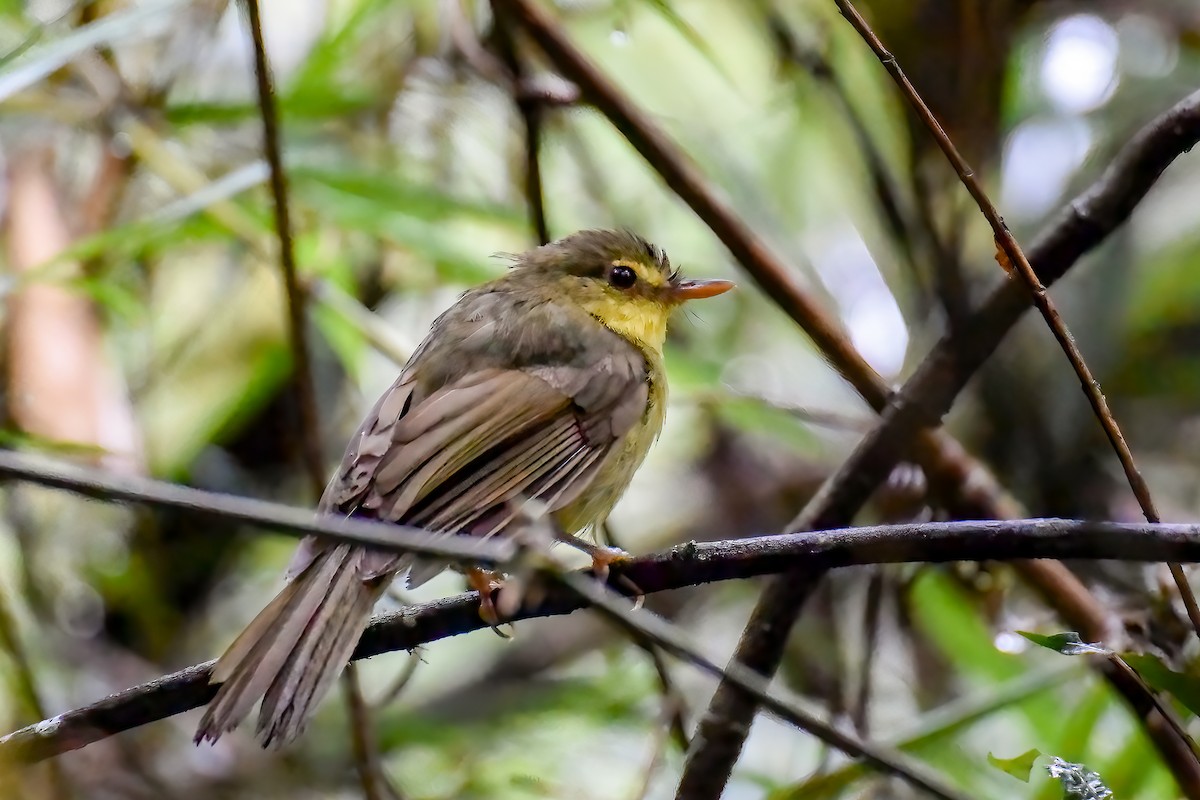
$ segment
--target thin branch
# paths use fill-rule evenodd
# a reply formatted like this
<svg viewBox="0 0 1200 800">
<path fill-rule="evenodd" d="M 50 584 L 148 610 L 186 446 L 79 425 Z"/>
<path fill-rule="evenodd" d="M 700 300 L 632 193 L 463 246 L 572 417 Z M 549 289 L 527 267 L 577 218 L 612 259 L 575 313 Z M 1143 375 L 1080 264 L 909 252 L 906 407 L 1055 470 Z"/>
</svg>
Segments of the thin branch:
<svg viewBox="0 0 1200 800">
<path fill-rule="evenodd" d="M 664 761 L 670 738 L 669 726 L 664 719 L 663 724 L 656 729 L 651 751 L 651 755 L 643 771 L 642 778 L 640 785 L 636 792 L 631 795 L 632 800 L 645 800 L 649 796 L 655 780 L 660 771 Z"/>
<path fill-rule="evenodd" d="M 1154 707 L 1164 721 L 1181 740 L 1187 743 L 1192 753 L 1197 753 L 1197 745 L 1174 710 L 1150 687 L 1146 684 L 1145 680 L 1117 653 L 1112 653 L 1107 657 L 1112 669 L 1121 674 L 1128 680 L 1142 684 L 1145 690 L 1145 694 L 1153 703 Z"/>
<path fill-rule="evenodd" d="M 530 222 L 539 244 L 546 244 L 551 240 L 546 216 L 539 152 L 541 143 L 542 115 L 542 103 L 519 90 L 527 83 L 525 66 L 518 54 L 510 24 L 504 14 L 498 13 L 493 4 L 495 31 L 500 55 L 509 76 L 510 91 L 514 105 L 522 119 L 524 132 L 524 186 Z"/>
<path fill-rule="evenodd" d="M 409 657 L 404 666 L 393 681 L 372 704 L 374 709 L 380 709 L 395 701 L 409 684 L 415 675 L 419 665 L 423 662 L 422 651 L 414 650 L 409 653 Z"/>
<path fill-rule="evenodd" d="M 657 675 L 662 696 L 662 708 L 667 727 L 667 732 L 684 753 L 688 751 L 690 744 L 686 722 L 686 702 L 682 694 L 675 685 L 661 650 L 645 638 L 634 635 L 630 637 L 631 642 L 645 653 L 651 661 Z M 606 520 L 600 524 L 599 540 L 608 547 L 614 547 L 620 550 L 626 550 L 610 521 Z"/>
<path fill-rule="evenodd" d="M 32 667 L 4 592 L 0 590 L 0 645 L 12 663 L 14 675 L 13 697 L 23 708 L 17 717 L 22 720 L 45 718 L 46 713 L 36 671 Z M 55 800 L 67 800 L 74 795 L 61 764 L 54 762 L 48 766 L 48 786 L 51 797 Z"/>
<path fill-rule="evenodd" d="M 398 800 L 399 794 L 382 768 L 372 734 L 373 729 L 371 712 L 364 699 L 355 663 L 347 664 L 342 680 L 342 686 L 349 717 L 352 750 L 364 797 L 368 800 Z"/>
<path fill-rule="evenodd" d="M 1077 375 L 1082 389 L 1122 466 L 1128 482 L 1147 521 L 1156 523 L 1161 520 L 1145 480 L 1137 467 L 1131 451 L 1101 389 L 1099 382 L 1092 373 L 1067 326 L 1014 236 L 965 159 L 959 152 L 932 112 L 903 72 L 896 58 L 888 50 L 849 0 L 834 0 L 839 10 L 864 40 L 894 80 L 909 103 L 930 132 L 993 230 L 994 235 L 1010 266 L 1014 268 L 1031 293 L 1034 302 Z M 1169 568 L 1179 590 L 1195 632 L 1200 636 L 1200 607 L 1179 564 L 1170 564 Z"/>
<path fill-rule="evenodd" d="M 541 103 L 523 94 L 516 94 L 514 101 L 522 117 L 524 125 L 525 175 L 525 191 L 531 219 L 539 244 L 546 244 L 551 240 L 546 216 L 543 183 L 541 173 L 540 152 L 542 136 L 542 124 L 543 112 Z M 519 61 L 513 61 L 518 68 L 516 74 L 520 81 Z"/>
<path fill-rule="evenodd" d="M 869 713 L 873 675 L 880 633 L 880 619 L 887 579 L 884 569 L 876 568 L 871 571 L 868 581 L 865 602 L 863 626 L 864 635 L 863 654 L 857 688 L 850 711 L 850 717 L 859 736 L 864 737 L 868 736 L 870 717 Z"/>
<path fill-rule="evenodd" d="M 796 701 L 777 697 L 769 692 L 769 680 L 735 662 L 723 668 L 708 658 L 673 625 L 647 611 L 631 611 L 615 596 L 601 585 L 579 573 L 568 573 L 557 577 L 564 585 L 584 599 L 590 607 L 608 616 L 637 637 L 646 639 L 684 661 L 754 696 L 762 706 L 781 719 L 806 732 L 835 748 L 885 773 L 893 775 L 933 796 L 945 800 L 965 800 L 965 796 L 928 770 L 925 766 L 897 752 L 858 741 L 805 711 Z"/>
<path fill-rule="evenodd" d="M 285 173 L 283 164 L 274 88 L 263 37 L 258 0 L 244 0 L 253 41 L 259 112 L 263 121 L 265 155 L 269 168 L 279 246 L 280 265 L 287 297 L 289 335 L 294 366 L 294 392 L 300 412 L 298 432 L 304 466 L 314 498 L 320 497 L 324 488 L 324 469 L 320 443 L 320 431 L 313 372 L 307 338 L 307 299 L 297 276 Z M 342 675 L 350 718 L 354 758 L 366 800 L 383 800 L 390 787 L 387 777 L 382 771 L 370 732 L 372 728 L 369 712 L 363 702 L 356 671 L 350 668 Z"/>
<path fill-rule="evenodd" d="M 315 535 L 334 541 L 445 558 L 469 563 L 502 564 L 512 560 L 517 550 L 513 543 L 501 540 L 482 540 L 464 541 L 462 537 L 434 537 L 423 529 L 352 517 L 315 516 L 312 510 L 191 488 L 168 483 L 71 465 L 0 449 L 0 477 L 25 481 L 67 490 L 99 500 L 131 502 L 221 519 L 298 536 Z"/>
<path fill-rule="evenodd" d="M 324 486 L 324 468 L 317 434 L 319 426 L 307 336 L 305 297 L 298 280 L 289 210 L 286 173 L 283 165 L 275 95 L 263 38 L 258 0 L 244 0 L 248 21 L 253 43 L 258 104 L 263 124 L 264 152 L 269 168 L 277 235 L 279 240 L 279 258 L 287 296 L 289 333 L 294 360 L 296 395 L 300 411 L 301 450 L 305 467 L 315 495 L 320 496 Z"/>
<path fill-rule="evenodd" d="M 818 571 L 865 564 L 922 562 L 928 563 L 1055 558 L 1116 560 L 1147 563 L 1171 560 L 1187 563 L 1200 562 L 1200 524 L 1139 524 L 1040 519 L 1009 521 L 977 521 L 880 526 L 679 545 L 667 551 L 613 565 L 607 584 L 620 593 L 632 582 L 646 595 L 707 583 L 788 572 L 806 563 Z M 0 739 L 0 759 L 29 764 L 89 744 L 127 730 L 202 706 L 210 700 L 217 688 L 208 684 L 212 661 L 188 668 L 20 730 Z M 425 643 L 486 628 L 478 613 L 478 595 L 473 591 L 377 617 L 363 635 L 352 658 L 358 660 L 393 651 L 411 650 Z M 524 605 L 509 621 L 568 614 L 586 606 L 571 590 L 551 586 L 544 591 L 536 604 Z M 381 542 L 376 547 L 401 549 Z"/>
<path fill-rule="evenodd" d="M 647 638 L 633 634 L 631 640 L 649 656 L 657 677 L 662 698 L 662 712 L 670 738 L 679 746 L 681 752 L 687 752 L 690 744 L 686 726 L 686 701 L 673 680 L 667 663 L 660 648 Z"/>
</svg>

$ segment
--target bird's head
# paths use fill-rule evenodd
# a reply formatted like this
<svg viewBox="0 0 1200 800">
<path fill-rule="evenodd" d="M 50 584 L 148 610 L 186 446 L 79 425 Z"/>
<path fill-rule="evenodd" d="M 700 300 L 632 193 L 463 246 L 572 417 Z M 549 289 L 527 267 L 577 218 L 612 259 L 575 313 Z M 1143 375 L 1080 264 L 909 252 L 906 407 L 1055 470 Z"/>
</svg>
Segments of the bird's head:
<svg viewBox="0 0 1200 800">
<path fill-rule="evenodd" d="M 673 269 L 664 251 L 634 233 L 614 230 L 583 230 L 538 248 L 519 258 L 514 269 L 528 273 L 531 279 L 547 284 L 562 298 L 575 303 L 613 331 L 636 343 L 660 350 L 665 340 L 668 317 L 675 308 L 687 301 L 716 296 L 732 289 L 735 284 L 726 280 L 688 280 L 681 277 L 677 269 Z"/>
</svg>

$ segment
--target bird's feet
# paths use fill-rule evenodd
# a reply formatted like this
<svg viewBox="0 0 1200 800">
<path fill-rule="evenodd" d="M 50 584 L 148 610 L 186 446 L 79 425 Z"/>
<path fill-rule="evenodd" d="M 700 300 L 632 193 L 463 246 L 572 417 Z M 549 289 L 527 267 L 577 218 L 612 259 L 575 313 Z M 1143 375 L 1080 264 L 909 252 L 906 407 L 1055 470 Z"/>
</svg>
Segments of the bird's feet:
<svg viewBox="0 0 1200 800">
<path fill-rule="evenodd" d="M 491 629 L 494 633 L 502 638 L 511 639 L 512 635 L 500 629 L 501 621 L 492 597 L 493 592 L 503 587 L 504 583 L 499 575 L 491 571 L 473 567 L 466 572 L 466 578 L 469 586 L 479 594 L 479 616 Z"/>
<path fill-rule="evenodd" d="M 592 560 L 592 570 L 600 580 L 607 580 L 609 569 L 611 565 L 630 560 L 632 556 L 627 552 L 617 547 L 608 547 L 597 545 L 573 535 L 562 534 L 558 537 L 561 542 L 589 555 Z"/>
<path fill-rule="evenodd" d="M 574 536 L 561 536 L 560 541 L 588 554 L 592 560 L 592 571 L 600 581 L 607 582 L 611 566 L 631 560 L 632 555 L 620 548 L 600 546 Z M 644 592 L 629 578 L 622 576 L 619 581 L 635 600 L 635 608 L 640 608 L 643 601 Z"/>
<path fill-rule="evenodd" d="M 607 580 L 611 565 L 631 560 L 632 556 L 628 552 L 616 547 L 590 546 L 587 551 L 592 559 L 592 570 L 600 580 Z"/>
</svg>

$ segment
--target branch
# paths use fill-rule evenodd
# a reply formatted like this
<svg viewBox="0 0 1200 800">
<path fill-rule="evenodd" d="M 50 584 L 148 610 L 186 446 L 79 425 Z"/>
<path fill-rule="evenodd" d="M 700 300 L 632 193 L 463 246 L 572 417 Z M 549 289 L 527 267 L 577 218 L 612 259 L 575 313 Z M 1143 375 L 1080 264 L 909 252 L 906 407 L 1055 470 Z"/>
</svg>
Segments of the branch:
<svg viewBox="0 0 1200 800">
<path fill-rule="evenodd" d="M 546 217 L 540 159 L 542 120 L 542 104 L 535 98 L 520 90 L 527 84 L 525 67 L 517 51 L 508 20 L 493 5 L 494 24 L 497 46 L 508 74 L 509 90 L 514 104 L 522 120 L 524 131 L 524 145 L 525 163 L 524 186 L 530 223 L 539 244 L 543 245 L 551 241 Z"/>
<path fill-rule="evenodd" d="M 253 44 L 258 105 L 263 125 L 263 139 L 264 153 L 268 164 L 277 235 L 279 240 L 279 259 L 287 297 L 289 335 L 294 359 L 296 394 L 300 411 L 300 444 L 305 468 L 316 495 L 320 495 L 324 485 L 324 472 L 317 433 L 319 429 L 305 319 L 305 295 L 298 282 L 290 217 L 285 171 L 283 167 L 274 87 L 263 39 L 258 0 L 245 0 L 245 7 Z"/>
<path fill-rule="evenodd" d="M 972 170 L 892 55 L 849 0 L 834 0 L 840 11 L 865 41 L 895 81 L 910 104 L 930 132 L 991 227 L 1010 270 L 1015 270 L 1030 292 L 1034 302 L 1078 377 L 1083 392 L 1121 464 L 1128 482 L 1147 521 L 1156 523 L 1161 520 L 1145 480 L 1137 467 L 1132 453 L 1101 389 L 1099 381 L 1093 375 L 1060 313 L 1031 266 L 1020 246 Z M 1170 564 L 1169 568 L 1182 598 L 1194 631 L 1200 637 L 1200 607 L 1179 564 Z"/>
<path fill-rule="evenodd" d="M 423 529 L 353 517 L 316 516 L 313 511 L 264 501 L 205 491 L 154 480 L 131 477 L 105 471 L 78 467 L 0 449 L 0 476 L 67 490 L 99 500 L 132 502 L 159 508 L 171 509 L 281 532 L 297 537 L 316 535 L 333 541 L 445 558 L 473 564 L 502 564 L 512 560 L 518 549 L 514 543 L 502 540 L 466 540 L 462 537 L 433 537 Z"/>
<path fill-rule="evenodd" d="M 1067 205 L 1029 249 L 1029 261 L 1043 286 L 1050 286 L 1083 256 L 1124 223 L 1173 161 L 1200 142 L 1200 90 L 1188 96 L 1144 127 L 1120 152 L 1096 182 Z M 959 341 L 943 336 L 895 398 L 891 408 L 898 410 L 924 405 L 923 418 L 937 425 L 965 384 L 989 356 L 1028 307 L 1028 290 L 1013 281 L 1001 282 L 970 320 L 971 336 Z"/>
<path fill-rule="evenodd" d="M 856 565 L 917 562 L 930 563 L 1056 558 L 1117 560 L 1135 562 L 1200 562 L 1200 524 L 1135 524 L 1042 519 L 1008 521 L 978 521 L 879 526 L 679 545 L 667 551 L 615 564 L 608 579 L 609 588 L 627 594 L 630 582 L 649 594 L 704 584 L 787 572 L 807 564 L 820 571 Z M 217 691 L 208 683 L 212 660 L 124 691 L 96 703 L 29 726 L 0 739 L 0 758 L 28 764 L 78 748 L 112 735 L 204 705 Z M 364 634 L 352 658 L 356 660 L 405 649 L 487 627 L 478 614 L 478 594 L 469 592 L 376 618 Z M 538 603 L 523 606 L 509 621 L 568 614 L 587 606 L 572 590 L 554 586 L 547 588 Z"/>
</svg>

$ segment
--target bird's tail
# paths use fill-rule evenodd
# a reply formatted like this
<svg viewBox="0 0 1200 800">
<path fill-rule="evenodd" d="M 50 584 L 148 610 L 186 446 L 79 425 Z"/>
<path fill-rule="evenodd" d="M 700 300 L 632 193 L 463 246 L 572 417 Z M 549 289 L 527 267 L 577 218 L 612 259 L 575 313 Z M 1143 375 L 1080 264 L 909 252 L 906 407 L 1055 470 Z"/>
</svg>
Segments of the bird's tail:
<svg viewBox="0 0 1200 800">
<path fill-rule="evenodd" d="M 264 746 L 285 744 L 300 735 L 314 709 L 346 664 L 387 581 L 364 581 L 358 566 L 364 550 L 340 544 L 317 555 L 242 632 L 215 665 L 211 680 L 222 684 L 201 720 L 194 739 L 214 741 L 238 725 L 261 696 L 263 700 L 257 727 L 258 737 Z"/>
</svg>

